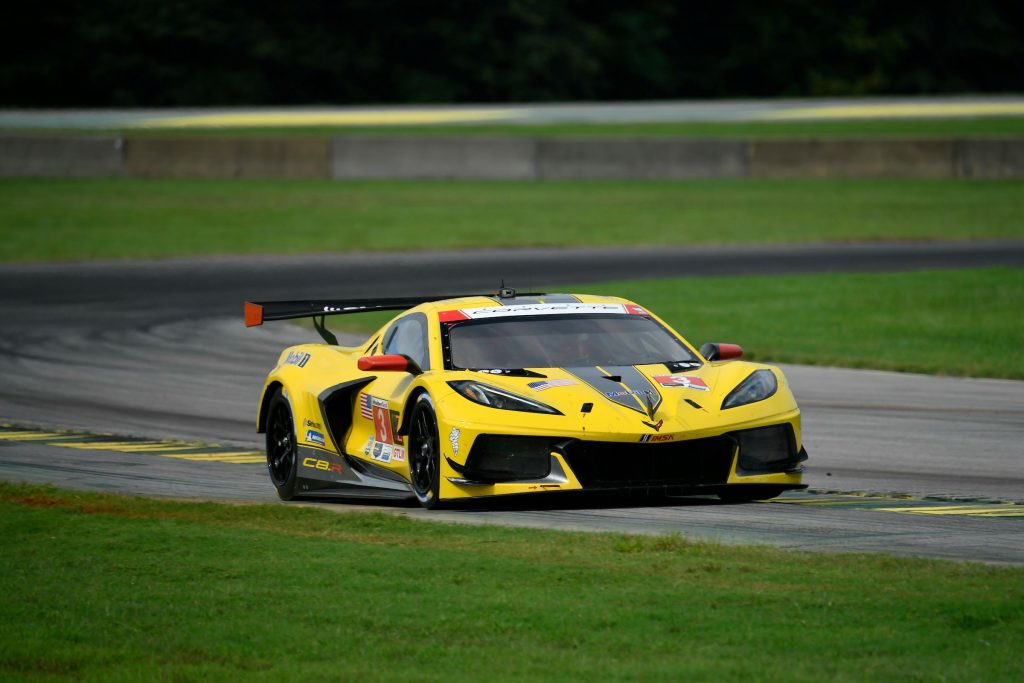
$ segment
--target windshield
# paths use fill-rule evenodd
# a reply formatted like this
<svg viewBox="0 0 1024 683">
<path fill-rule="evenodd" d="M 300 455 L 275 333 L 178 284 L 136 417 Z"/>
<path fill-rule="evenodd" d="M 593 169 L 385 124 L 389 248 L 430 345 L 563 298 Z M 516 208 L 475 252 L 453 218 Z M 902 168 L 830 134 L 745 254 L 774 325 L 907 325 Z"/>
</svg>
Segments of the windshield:
<svg viewBox="0 0 1024 683">
<path fill-rule="evenodd" d="M 637 365 L 698 360 L 683 344 L 652 319 L 638 315 L 579 315 L 545 316 L 466 321 L 453 325 L 449 331 L 452 365 L 456 368 L 524 368 Z"/>
</svg>

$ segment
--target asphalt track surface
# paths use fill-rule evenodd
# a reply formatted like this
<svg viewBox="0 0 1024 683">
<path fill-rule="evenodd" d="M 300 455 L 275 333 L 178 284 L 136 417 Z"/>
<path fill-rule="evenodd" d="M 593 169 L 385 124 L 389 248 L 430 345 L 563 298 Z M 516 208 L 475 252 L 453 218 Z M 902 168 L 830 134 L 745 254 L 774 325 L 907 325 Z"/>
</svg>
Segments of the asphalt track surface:
<svg viewBox="0 0 1024 683">
<path fill-rule="evenodd" d="M 555 250 L 499 250 L 414 254 L 362 254 L 285 257 L 240 257 L 171 261 L 0 266 L 0 422 L 143 437 L 203 441 L 245 453 L 261 448 L 252 422 L 262 378 L 285 345 L 312 338 L 307 330 L 281 322 L 246 331 L 240 319 L 243 300 L 490 291 L 501 277 L 517 288 L 643 277 L 820 272 L 860 272 L 1024 264 L 1024 242 L 969 242 L 959 243 Z M 1024 518 L 992 501 L 1024 503 L 1024 382 L 949 378 L 799 366 L 784 366 L 804 413 L 805 444 L 811 455 L 805 480 L 818 494 L 787 497 L 789 503 L 725 505 L 706 499 L 634 500 L 563 497 L 499 501 L 435 513 L 396 503 L 369 502 L 411 516 L 463 522 L 648 533 L 681 533 L 693 537 L 825 551 L 867 551 L 1024 564 Z M 101 446 L 85 450 L 0 438 L 0 478 L 103 491 L 194 498 L 274 502 L 276 498 L 262 465 L 180 459 Z M 900 510 L 897 494 L 910 495 L 914 507 L 931 506 L 932 510 Z M 369 506 L 368 501 L 323 504 L 334 511 Z"/>
</svg>

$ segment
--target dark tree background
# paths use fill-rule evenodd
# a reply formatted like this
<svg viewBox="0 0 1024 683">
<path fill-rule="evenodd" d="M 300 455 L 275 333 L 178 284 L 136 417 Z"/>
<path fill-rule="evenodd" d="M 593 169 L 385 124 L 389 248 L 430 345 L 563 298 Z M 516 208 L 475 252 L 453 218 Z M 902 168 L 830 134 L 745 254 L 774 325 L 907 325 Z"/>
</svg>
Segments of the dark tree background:
<svg viewBox="0 0 1024 683">
<path fill-rule="evenodd" d="M 710 2 L 643 0 L 615 3 L 581 0 L 315 0 L 230 2 L 226 0 L 55 0 L 7 6 L 3 13 L 0 106 L 131 106 L 556 101 L 768 96 L 1024 92 L 1024 1 L 987 0 L 896 3 L 879 0 L 805 0 Z"/>
</svg>

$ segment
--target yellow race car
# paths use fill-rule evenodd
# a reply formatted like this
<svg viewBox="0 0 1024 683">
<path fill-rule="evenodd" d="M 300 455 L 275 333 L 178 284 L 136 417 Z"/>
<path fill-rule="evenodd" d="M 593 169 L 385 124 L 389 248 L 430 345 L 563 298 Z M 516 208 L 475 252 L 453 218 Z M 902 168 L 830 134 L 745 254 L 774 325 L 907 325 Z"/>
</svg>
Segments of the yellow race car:
<svg viewBox="0 0 1024 683">
<path fill-rule="evenodd" d="M 266 380 L 257 417 L 258 432 L 265 433 L 269 475 L 282 500 L 306 494 L 413 498 L 429 509 L 446 501 L 502 495 L 602 490 L 634 490 L 685 495 L 712 493 L 732 502 L 765 499 L 800 487 L 806 451 L 802 448 L 799 409 L 780 369 L 739 360 L 741 348 L 728 344 L 706 344 L 698 351 L 662 320 L 642 306 L 620 298 L 562 294 L 520 294 L 506 288 L 494 295 L 361 300 L 245 303 L 246 325 L 310 316 L 325 342 L 285 348 Z M 359 347 L 341 347 L 324 324 L 326 316 L 373 310 L 404 310 Z"/>
</svg>

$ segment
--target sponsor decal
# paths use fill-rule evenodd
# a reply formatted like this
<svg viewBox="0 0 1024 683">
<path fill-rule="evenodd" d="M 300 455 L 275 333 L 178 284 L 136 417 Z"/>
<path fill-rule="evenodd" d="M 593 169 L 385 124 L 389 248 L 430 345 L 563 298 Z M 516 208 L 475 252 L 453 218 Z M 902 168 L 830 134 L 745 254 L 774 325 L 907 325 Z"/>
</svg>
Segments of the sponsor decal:
<svg viewBox="0 0 1024 683">
<path fill-rule="evenodd" d="M 386 408 L 375 404 L 373 407 L 373 418 L 375 433 L 375 440 L 387 444 L 393 443 L 392 437 L 390 411 Z"/>
<path fill-rule="evenodd" d="M 536 391 L 543 391 L 555 387 L 577 385 L 576 381 L 569 379 L 551 379 L 528 383 L 528 387 Z"/>
<path fill-rule="evenodd" d="M 403 437 L 398 433 L 399 429 L 399 413 L 396 411 L 389 411 L 390 415 L 390 422 L 392 439 L 394 444 L 403 444 Z"/>
<path fill-rule="evenodd" d="M 660 419 L 657 423 L 653 423 L 645 421 L 642 421 L 642 424 L 656 431 L 660 431 L 660 429 L 663 425 L 664 421 Z"/>
<path fill-rule="evenodd" d="M 374 406 L 386 409 L 390 406 L 387 400 L 371 396 L 362 392 L 359 396 L 359 404 L 361 416 L 367 419 L 373 419 L 373 410 Z"/>
<path fill-rule="evenodd" d="M 402 437 L 397 433 L 399 418 L 397 411 L 387 410 L 387 401 L 370 397 L 371 413 L 374 424 L 374 434 L 368 438 L 363 450 L 364 455 L 374 460 L 385 463 L 394 462 L 401 462 L 405 460 L 405 452 L 404 448 L 399 449 L 396 444 L 404 444 Z"/>
<path fill-rule="evenodd" d="M 656 375 L 653 379 L 662 386 L 671 387 L 683 387 L 703 391 L 710 391 L 710 389 L 702 379 L 696 376 L 680 375 Z"/>
<path fill-rule="evenodd" d="M 284 361 L 284 364 L 295 365 L 303 369 L 311 357 L 309 353 L 291 351 Z"/>
<path fill-rule="evenodd" d="M 391 461 L 393 445 L 388 444 L 376 443 L 371 456 L 373 460 L 388 463 Z"/>
<path fill-rule="evenodd" d="M 316 444 L 321 446 L 325 445 L 325 438 L 322 433 L 312 429 L 308 429 L 306 432 L 305 439 L 306 442 Z"/>
<path fill-rule="evenodd" d="M 457 427 L 453 427 L 449 435 L 449 441 L 451 442 L 453 453 L 454 455 L 458 455 L 459 449 L 459 441 L 461 432 Z"/>
<path fill-rule="evenodd" d="M 665 442 L 672 441 L 676 438 L 674 434 L 642 434 L 638 441 L 642 443 L 655 442 Z"/>
<path fill-rule="evenodd" d="M 309 427 L 316 429 L 322 429 L 322 424 L 317 422 L 312 421 L 307 418 L 303 421 L 304 426 Z"/>
<path fill-rule="evenodd" d="M 369 407 L 369 417 L 374 421 L 374 432 L 373 441 L 388 444 L 403 444 L 403 438 L 398 433 L 399 422 L 400 418 L 399 413 L 388 409 L 388 401 L 366 396 Z M 367 411 L 361 407 L 361 414 L 367 417 Z M 361 404 L 366 405 L 361 398 Z"/>
<path fill-rule="evenodd" d="M 644 397 L 648 392 L 645 390 L 623 390 L 619 391 L 604 392 L 605 396 L 609 398 L 618 398 L 628 396 L 633 396 Z"/>
<path fill-rule="evenodd" d="M 330 471 L 340 475 L 342 472 L 342 466 L 337 463 L 332 463 L 326 460 L 310 457 L 305 457 L 302 462 L 303 467 L 325 471 Z"/>
</svg>

